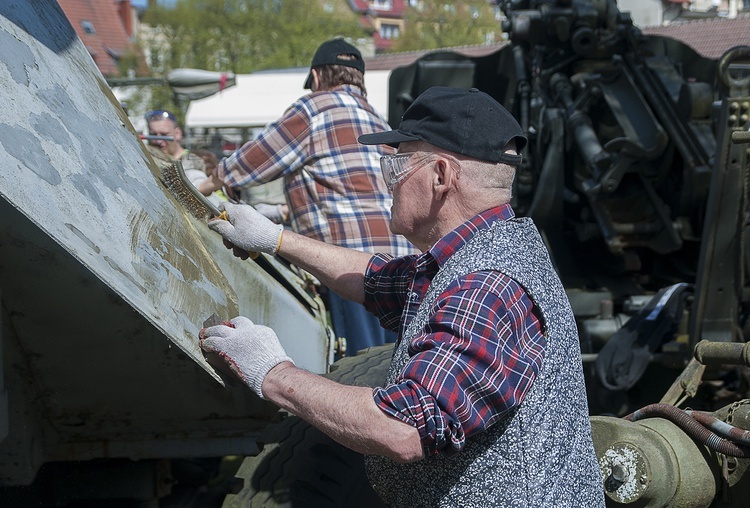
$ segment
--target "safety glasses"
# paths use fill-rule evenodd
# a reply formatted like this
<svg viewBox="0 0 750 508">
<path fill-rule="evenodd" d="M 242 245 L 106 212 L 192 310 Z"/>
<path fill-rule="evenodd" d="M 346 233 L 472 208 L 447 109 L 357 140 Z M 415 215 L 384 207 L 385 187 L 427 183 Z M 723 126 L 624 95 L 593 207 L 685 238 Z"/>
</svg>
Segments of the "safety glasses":
<svg viewBox="0 0 750 508">
<path fill-rule="evenodd" d="M 395 185 L 404 178 L 410 172 L 415 169 L 424 161 L 434 154 L 427 152 L 422 152 L 423 155 L 411 161 L 411 157 L 421 152 L 404 152 L 380 157 L 380 164 L 383 177 L 389 191 L 392 191 Z"/>
<path fill-rule="evenodd" d="M 154 110 L 145 114 L 145 119 L 148 123 L 155 120 L 168 119 L 178 124 L 177 118 L 170 112 L 165 110 Z"/>
<path fill-rule="evenodd" d="M 459 177 L 461 167 L 459 161 L 454 157 L 444 153 L 422 152 L 405 152 L 382 156 L 380 160 L 381 171 L 388 190 L 392 191 L 395 185 L 414 170 L 419 168 L 428 159 L 433 156 L 439 157 L 448 160 L 454 171 L 457 179 Z M 423 155 L 413 158 L 418 153 Z"/>
</svg>

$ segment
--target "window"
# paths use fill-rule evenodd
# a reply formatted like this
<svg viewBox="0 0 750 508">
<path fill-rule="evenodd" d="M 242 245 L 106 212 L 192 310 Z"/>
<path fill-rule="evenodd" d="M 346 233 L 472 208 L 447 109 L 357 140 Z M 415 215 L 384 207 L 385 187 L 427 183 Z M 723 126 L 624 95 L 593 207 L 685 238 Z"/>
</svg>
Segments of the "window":
<svg viewBox="0 0 750 508">
<path fill-rule="evenodd" d="M 385 39 L 394 39 L 398 38 L 399 34 L 399 25 L 397 25 L 382 23 L 379 31 L 382 38 Z"/>
<path fill-rule="evenodd" d="M 81 23 L 83 29 L 85 33 L 90 34 L 96 34 L 95 29 L 93 23 L 90 21 L 83 20 Z"/>
<path fill-rule="evenodd" d="M 392 9 L 392 0 L 370 0 L 370 8 L 377 10 L 383 10 L 388 11 Z"/>
</svg>

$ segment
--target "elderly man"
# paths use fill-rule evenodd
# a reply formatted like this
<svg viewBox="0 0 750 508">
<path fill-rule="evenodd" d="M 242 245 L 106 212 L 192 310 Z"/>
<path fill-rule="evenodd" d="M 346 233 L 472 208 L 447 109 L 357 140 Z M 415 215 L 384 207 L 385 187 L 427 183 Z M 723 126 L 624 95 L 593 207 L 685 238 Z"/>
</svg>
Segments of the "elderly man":
<svg viewBox="0 0 750 508">
<path fill-rule="evenodd" d="M 360 142 L 398 146 L 398 153 L 381 159 L 382 174 L 394 197 L 390 227 L 394 233 L 406 235 L 423 253 L 400 258 L 368 254 L 326 245 L 277 228 L 247 206 L 228 205 L 229 221 L 213 221 L 209 225 L 238 249 L 275 253 L 307 269 L 349 299 L 363 303 L 383 324 L 400 332 L 388 375 L 381 388 L 346 387 L 294 367 L 271 329 L 242 318 L 200 331 L 203 350 L 220 353 L 256 393 L 310 422 L 338 442 L 364 454 L 369 478 L 376 491 L 391 506 L 576 506 L 589 508 L 604 506 L 601 476 L 593 449 L 576 326 L 566 295 L 532 220 L 515 217 L 509 204 L 515 168 L 522 158 L 515 153 L 527 142 L 516 120 L 498 103 L 482 91 L 434 87 L 421 94 L 404 114 L 398 130 L 361 136 Z"/>
</svg>

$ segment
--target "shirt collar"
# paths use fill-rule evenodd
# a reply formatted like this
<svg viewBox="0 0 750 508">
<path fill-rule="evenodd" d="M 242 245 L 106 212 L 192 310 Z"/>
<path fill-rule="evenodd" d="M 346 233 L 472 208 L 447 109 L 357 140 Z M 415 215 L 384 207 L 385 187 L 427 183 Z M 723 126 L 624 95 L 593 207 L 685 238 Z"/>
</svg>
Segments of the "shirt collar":
<svg viewBox="0 0 750 508">
<path fill-rule="evenodd" d="M 431 257 L 435 259 L 439 266 L 443 266 L 446 261 L 462 247 L 479 231 L 490 227 L 494 222 L 512 219 L 515 215 L 509 203 L 483 211 L 476 215 L 459 226 L 447 234 L 421 255 L 420 258 L 425 257 L 425 260 L 419 259 L 417 263 L 427 263 Z"/>
<path fill-rule="evenodd" d="M 350 84 L 341 84 L 343 85 L 338 85 L 326 91 L 329 92 L 343 92 L 363 96 L 362 90 L 358 87 L 354 85 Z M 320 92 L 326 92 L 325 90 Z"/>
</svg>

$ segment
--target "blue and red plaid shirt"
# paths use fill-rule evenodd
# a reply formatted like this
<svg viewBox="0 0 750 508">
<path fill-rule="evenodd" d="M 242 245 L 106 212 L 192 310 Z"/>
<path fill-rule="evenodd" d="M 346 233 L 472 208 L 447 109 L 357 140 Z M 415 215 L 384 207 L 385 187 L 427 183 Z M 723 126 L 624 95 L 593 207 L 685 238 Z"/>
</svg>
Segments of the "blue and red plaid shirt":
<svg viewBox="0 0 750 508">
<path fill-rule="evenodd" d="M 386 146 L 363 145 L 357 142 L 359 135 L 389 130 L 387 123 L 369 104 L 358 87 L 342 85 L 330 90 L 308 94 L 295 101 L 279 120 L 267 126 L 256 139 L 247 143 L 219 164 L 218 175 L 230 189 L 252 186 L 283 178 L 291 225 L 295 232 L 329 243 L 371 253 L 388 253 L 398 257 L 418 251 L 405 238 L 391 234 L 389 226 L 392 197 L 381 176 L 379 160 L 384 153 L 392 153 L 392 149 Z"/>
<path fill-rule="evenodd" d="M 459 452 L 464 446 L 465 438 L 485 429 L 505 416 L 522 402 L 538 373 L 546 351 L 546 341 L 535 307 L 523 288 L 508 276 L 496 271 L 478 271 L 456 280 L 437 298 L 426 326 L 409 343 L 410 361 L 394 385 L 373 389 L 374 400 L 383 412 L 417 427 L 425 454 L 431 455 L 439 452 L 449 455 Z M 378 316 L 385 327 L 403 332 L 414 317 L 432 279 L 440 267 L 478 231 L 487 228 L 496 220 L 506 220 L 514 216 L 511 206 L 505 205 L 480 213 L 445 236 L 426 252 L 398 259 L 376 254 L 370 262 L 365 279 L 365 307 Z"/>
</svg>

